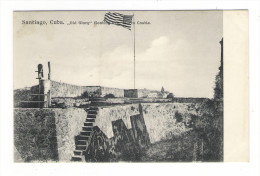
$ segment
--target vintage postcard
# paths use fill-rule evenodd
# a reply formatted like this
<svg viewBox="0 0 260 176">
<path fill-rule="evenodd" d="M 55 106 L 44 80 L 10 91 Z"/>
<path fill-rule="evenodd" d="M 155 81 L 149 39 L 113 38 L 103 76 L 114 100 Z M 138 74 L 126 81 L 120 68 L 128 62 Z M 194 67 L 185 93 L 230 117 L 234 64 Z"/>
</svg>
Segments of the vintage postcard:
<svg viewBox="0 0 260 176">
<path fill-rule="evenodd" d="M 205 162 L 248 161 L 248 65 L 248 35 L 247 26 L 248 20 L 247 11 L 200 10 L 196 11 L 108 11 L 13 11 L 13 48 L 14 142 L 14 162 L 176 162 Z M 245 24 L 245 30 L 237 25 L 234 31 L 226 30 L 225 26 L 236 24 L 237 20 Z M 230 39 L 235 32 L 239 32 L 238 39 L 243 45 Z M 239 73 L 240 80 L 235 79 L 233 73 Z M 243 98 L 232 98 L 236 92 Z M 236 109 L 237 117 L 229 113 Z M 233 129 L 229 128 L 231 123 L 237 124 Z M 230 84 L 236 84 L 231 91 Z M 235 59 L 233 53 L 239 54 Z"/>
</svg>

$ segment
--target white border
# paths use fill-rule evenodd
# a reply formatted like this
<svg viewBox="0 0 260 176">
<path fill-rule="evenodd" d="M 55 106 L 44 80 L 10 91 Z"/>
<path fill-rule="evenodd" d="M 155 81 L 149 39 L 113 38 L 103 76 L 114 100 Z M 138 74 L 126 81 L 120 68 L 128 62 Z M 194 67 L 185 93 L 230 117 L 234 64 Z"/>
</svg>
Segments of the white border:
<svg viewBox="0 0 260 176">
<path fill-rule="evenodd" d="M 0 52 L 1 56 L 1 80 L 1 94 L 0 98 L 1 104 L 0 108 L 1 118 L 0 126 L 1 134 L 1 151 L 0 156 L 1 160 L 0 171 L 2 176 L 14 175 L 25 176 L 36 175 L 74 175 L 78 174 L 83 175 L 128 175 L 130 176 L 143 174 L 148 175 L 199 175 L 201 176 L 206 175 L 215 176 L 231 174 L 237 176 L 251 175 L 253 176 L 260 175 L 260 152 L 259 154 L 260 145 L 259 106 L 260 108 L 259 99 L 259 79 L 259 57 L 259 32 L 260 30 L 259 25 L 260 19 L 259 12 L 260 6 L 258 1 L 181 1 L 166 2 L 159 0 L 150 2 L 146 1 L 139 2 L 135 1 L 126 1 L 122 2 L 116 1 L 99 1 L 95 2 L 89 1 L 20 1 L 1 1 L 1 48 Z M 249 42 L 250 50 L 250 163 L 202 163 L 183 164 L 178 163 L 152 164 L 142 164 L 144 163 L 134 164 L 123 163 L 115 164 L 23 164 L 17 164 L 13 163 L 12 158 L 13 154 L 12 150 L 13 146 L 12 109 L 13 105 L 12 92 L 12 82 L 13 78 L 12 63 L 12 10 L 101 10 L 103 9 L 128 10 L 183 10 L 196 9 L 200 10 L 205 9 L 249 9 L 249 29 L 250 37 Z"/>
</svg>

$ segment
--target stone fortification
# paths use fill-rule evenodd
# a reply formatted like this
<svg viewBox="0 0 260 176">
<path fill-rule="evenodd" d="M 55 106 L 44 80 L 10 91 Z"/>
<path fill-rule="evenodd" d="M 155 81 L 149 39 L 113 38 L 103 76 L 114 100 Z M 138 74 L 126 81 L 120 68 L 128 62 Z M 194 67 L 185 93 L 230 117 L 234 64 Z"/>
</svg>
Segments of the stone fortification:
<svg viewBox="0 0 260 176">
<path fill-rule="evenodd" d="M 99 140 L 99 135 L 103 136 L 104 141 L 101 146 L 97 146 L 96 140 L 92 139 L 93 143 L 90 151 L 94 151 L 93 146 L 100 147 L 106 149 L 104 155 L 112 151 L 109 161 L 120 160 L 130 153 L 134 151 L 138 153 L 142 151 L 138 143 L 138 139 L 144 141 L 145 146 L 151 143 L 155 143 L 163 140 L 172 139 L 173 136 L 177 136 L 189 131 L 188 125 L 191 116 L 197 113 L 198 105 L 191 103 L 143 103 L 141 104 L 133 104 L 102 107 L 98 107 L 98 112 L 93 123 L 94 129 L 98 129 L 94 136 Z M 20 154 L 23 160 L 30 162 L 39 161 L 62 161 L 66 162 L 71 161 L 75 147 L 75 137 L 80 134 L 85 123 L 88 112 L 81 108 L 71 108 L 61 109 L 57 108 L 39 109 L 34 109 L 16 108 L 14 111 L 14 131 L 15 147 Z M 125 145 L 126 151 L 120 145 Z M 103 157 L 102 152 L 99 156 Z M 139 154 L 135 157 L 140 157 Z"/>
<path fill-rule="evenodd" d="M 83 91 L 82 87 L 80 86 L 70 85 L 72 84 L 60 83 L 55 81 L 51 81 L 51 96 L 54 97 L 77 97 L 82 95 Z"/>
<path fill-rule="evenodd" d="M 55 81 L 47 80 L 41 80 L 41 88 L 45 91 L 42 91 L 42 93 L 46 91 L 46 92 L 50 91 L 50 94 L 51 98 L 77 98 L 100 97 L 105 97 L 112 94 L 114 97 L 119 98 L 124 98 L 122 97 L 129 98 L 166 98 L 167 94 L 159 91 L 142 89 L 125 89 L 113 88 L 98 86 L 79 86 Z M 32 86 L 31 88 L 20 89 L 14 90 L 14 93 L 15 107 L 19 107 L 19 102 L 22 101 L 27 101 L 34 100 L 30 96 L 30 94 L 38 94 L 39 92 L 39 87 L 37 84 L 36 86 Z M 43 87 L 47 85 L 49 86 L 47 87 Z"/>
<path fill-rule="evenodd" d="M 153 143 L 165 139 L 170 138 L 174 135 L 178 135 L 188 130 L 183 123 L 177 123 L 176 118 L 176 114 L 180 114 L 184 118 L 188 119 L 191 114 L 196 114 L 196 104 L 188 103 L 142 103 L 141 105 L 143 110 L 143 114 L 146 127 L 150 136 L 151 143 Z M 109 138 L 113 136 L 112 123 L 110 122 L 115 120 L 122 119 L 128 129 L 132 128 L 130 118 L 130 116 L 135 115 L 140 113 L 138 104 L 131 104 L 129 105 L 122 105 L 107 107 L 103 107 L 99 108 L 99 113 L 96 119 L 95 125 L 99 127 L 103 132 Z"/>
<path fill-rule="evenodd" d="M 124 97 L 124 89 L 114 88 L 105 87 L 101 87 L 101 97 L 104 97 L 109 94 L 113 94 L 115 97 L 119 98 Z"/>
<path fill-rule="evenodd" d="M 168 94 L 169 93 L 154 90 L 140 89 L 125 89 L 124 91 L 124 95 L 125 97 L 134 98 L 166 98 Z"/>
<path fill-rule="evenodd" d="M 52 108 L 44 109 L 33 109 L 19 108 L 14 110 L 14 144 L 21 157 L 25 161 L 30 162 L 45 161 L 70 161 L 73 154 L 75 147 L 74 137 L 78 135 L 86 118 L 87 114 L 85 110 L 79 108 L 57 109 L 50 109 Z"/>
<path fill-rule="evenodd" d="M 124 90 L 122 89 L 115 88 L 111 88 L 99 86 L 79 86 L 63 83 L 56 82 L 54 81 L 50 81 L 52 82 L 51 89 L 51 96 L 54 97 L 79 97 L 83 96 L 92 97 L 104 97 L 109 94 L 113 94 L 116 97 L 124 97 Z"/>
</svg>

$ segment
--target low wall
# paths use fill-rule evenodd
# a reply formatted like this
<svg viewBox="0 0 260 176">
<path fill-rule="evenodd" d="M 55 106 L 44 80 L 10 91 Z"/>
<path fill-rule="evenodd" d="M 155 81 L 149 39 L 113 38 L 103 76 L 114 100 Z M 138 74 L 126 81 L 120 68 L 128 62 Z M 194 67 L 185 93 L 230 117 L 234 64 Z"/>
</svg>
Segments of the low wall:
<svg viewBox="0 0 260 176">
<path fill-rule="evenodd" d="M 89 106 L 90 103 L 89 98 L 52 98 L 52 107 L 56 108 L 60 108 L 77 107 L 85 107 Z"/>
<path fill-rule="evenodd" d="M 78 108 L 58 109 L 32 109 L 18 108 L 14 110 L 14 144 L 21 157 L 25 162 L 54 161 L 61 161 L 66 162 L 70 161 L 72 156 L 75 149 L 75 144 L 74 137 L 79 134 L 81 130 L 87 115 L 86 110 Z"/>
<path fill-rule="evenodd" d="M 52 98 L 65 98 L 63 97 L 72 98 L 77 98 L 100 97 L 104 97 L 109 94 L 113 94 L 116 98 L 166 98 L 166 94 L 164 92 L 164 94 L 159 91 L 150 90 L 142 89 L 125 89 L 113 88 L 97 86 L 79 86 L 65 83 L 61 83 L 56 81 L 45 80 L 41 80 L 42 89 L 41 92 L 46 94 L 50 89 L 51 97 Z M 14 107 L 21 107 L 21 101 L 25 101 L 38 100 L 36 96 L 31 96 L 31 94 L 38 94 L 39 92 L 38 85 L 36 86 L 32 86 L 31 88 L 27 88 L 14 90 Z M 26 104 L 29 105 L 25 107 L 38 107 L 30 104 Z"/>
<path fill-rule="evenodd" d="M 82 86 L 83 92 L 84 94 L 86 92 L 87 93 L 89 97 L 100 97 L 101 95 L 101 87 L 99 86 Z"/>
<path fill-rule="evenodd" d="M 101 87 L 101 97 L 103 97 L 109 94 L 112 94 L 116 97 L 121 98 L 119 97 L 124 97 L 124 91 L 123 89 L 115 88 Z"/>
<path fill-rule="evenodd" d="M 133 98 L 138 98 L 138 96 L 137 89 L 127 89 L 125 90 L 124 91 L 124 97 Z"/>
<path fill-rule="evenodd" d="M 159 91 L 152 90 L 142 89 L 138 89 L 138 98 L 153 98 L 151 97 L 156 98 L 163 98 L 163 93 L 162 93 Z"/>
<path fill-rule="evenodd" d="M 190 115 L 192 114 L 196 114 L 196 108 L 192 109 L 191 106 L 195 106 L 197 105 L 186 103 L 155 103 L 153 104 L 142 104 L 145 123 L 147 127 L 147 130 L 149 134 L 151 143 L 154 143 L 159 141 L 168 139 L 172 139 L 173 135 L 174 136 L 182 135 L 181 134 L 190 130 L 186 127 L 184 123 L 178 123 L 177 116 L 177 115 L 184 119 L 181 121 L 189 121 L 190 119 Z"/>
<path fill-rule="evenodd" d="M 173 100 L 173 102 L 180 103 L 202 103 L 202 102 L 210 99 L 207 98 L 186 98 L 178 97 L 174 97 Z"/>
<path fill-rule="evenodd" d="M 51 97 L 78 97 L 82 95 L 83 94 L 83 90 L 82 86 L 78 86 L 64 83 L 60 83 L 55 81 L 51 81 Z"/>
<path fill-rule="evenodd" d="M 51 81 L 51 96 L 54 97 L 79 97 L 84 96 L 84 93 L 87 93 L 87 96 L 90 97 L 103 97 L 108 94 L 112 94 L 116 97 L 124 97 L 124 89 L 112 88 L 97 86 L 78 86 L 64 83 L 60 83 L 55 81 Z"/>
<path fill-rule="evenodd" d="M 177 123 L 176 118 L 176 113 L 182 116 L 183 119 L 189 119 L 191 114 L 196 114 L 196 108 L 190 108 L 196 106 L 195 104 L 185 103 L 143 103 L 141 104 L 143 111 L 144 121 L 147 128 L 148 133 L 150 137 L 151 143 L 154 143 L 166 139 L 170 139 L 172 136 L 181 134 L 189 130 L 185 127 L 184 123 Z M 128 129 L 132 128 L 130 120 L 130 116 L 137 115 L 135 114 L 140 114 L 139 109 L 139 104 L 131 104 L 129 105 L 120 105 L 116 106 L 100 107 L 96 120 L 94 125 L 99 127 L 102 132 L 109 138 L 113 137 L 112 122 L 117 120 L 122 119 Z"/>
<path fill-rule="evenodd" d="M 17 107 L 21 107 L 25 105 L 25 104 L 20 103 L 23 101 L 28 101 L 37 100 L 37 97 L 33 96 L 30 95 L 33 94 L 38 94 L 39 92 L 38 85 L 34 86 L 30 87 L 32 88 L 27 88 L 17 89 L 13 91 L 13 95 L 14 105 L 15 109 Z M 34 105 L 36 104 L 32 104 L 32 106 Z"/>
<path fill-rule="evenodd" d="M 23 88 L 25 89 L 20 89 L 14 90 L 13 98 L 14 102 L 14 107 L 20 107 L 21 105 L 21 101 L 27 101 L 31 100 L 31 92 L 30 88 Z"/>
<path fill-rule="evenodd" d="M 125 98 L 107 98 L 106 101 L 107 104 L 124 104 L 125 102 Z"/>
<path fill-rule="evenodd" d="M 146 103 L 156 103 L 165 102 L 163 103 L 168 102 L 172 102 L 172 99 L 170 98 L 166 99 L 168 98 L 106 98 L 101 101 L 97 102 L 94 103 L 97 105 L 102 106 L 106 106 L 118 104 L 129 104 Z"/>
<path fill-rule="evenodd" d="M 156 103 L 163 102 L 161 103 L 165 102 L 163 103 L 168 102 L 172 102 L 172 99 L 160 98 L 126 98 L 125 101 L 125 103 Z"/>
<path fill-rule="evenodd" d="M 118 161 L 141 161 L 146 151 L 149 147 L 152 144 L 169 139 L 172 140 L 175 136 L 180 136 L 191 130 L 185 125 L 185 121 L 188 120 L 191 115 L 196 113 L 195 110 L 189 107 L 197 106 L 194 104 L 172 103 L 144 103 L 140 104 L 121 105 L 106 107 L 100 107 L 94 124 L 94 132 L 85 156 L 86 161 L 101 161 L 105 162 Z"/>
<path fill-rule="evenodd" d="M 125 89 L 124 92 L 124 97 L 133 98 L 166 98 L 167 95 L 159 91 L 152 90 L 142 89 Z"/>
<path fill-rule="evenodd" d="M 51 96 L 54 97 L 78 97 L 82 96 L 86 91 L 89 97 L 103 97 L 109 94 L 113 94 L 114 96 L 119 98 L 121 97 L 125 97 L 138 98 L 136 97 L 143 98 L 165 98 L 164 94 L 159 91 L 142 89 L 128 89 L 126 90 L 117 88 L 113 88 L 98 86 L 78 86 L 64 83 L 60 83 L 55 81 L 51 81 Z"/>
</svg>

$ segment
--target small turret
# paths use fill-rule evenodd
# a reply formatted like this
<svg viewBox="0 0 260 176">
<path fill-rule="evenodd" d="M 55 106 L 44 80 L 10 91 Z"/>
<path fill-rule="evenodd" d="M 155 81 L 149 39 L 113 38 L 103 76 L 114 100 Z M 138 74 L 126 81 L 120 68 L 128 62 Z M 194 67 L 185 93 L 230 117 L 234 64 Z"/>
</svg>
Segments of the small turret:
<svg viewBox="0 0 260 176">
<path fill-rule="evenodd" d="M 161 92 L 164 93 L 165 92 L 164 87 L 162 85 Z"/>
</svg>

